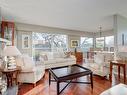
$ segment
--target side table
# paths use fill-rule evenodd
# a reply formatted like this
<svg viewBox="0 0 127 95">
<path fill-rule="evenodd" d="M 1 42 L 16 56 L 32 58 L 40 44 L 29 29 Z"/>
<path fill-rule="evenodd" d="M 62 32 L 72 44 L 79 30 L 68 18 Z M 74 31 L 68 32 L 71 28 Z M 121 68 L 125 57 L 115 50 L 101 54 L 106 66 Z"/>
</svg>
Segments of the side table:
<svg viewBox="0 0 127 95">
<path fill-rule="evenodd" d="M 124 81 L 125 84 L 126 80 L 126 63 L 125 62 L 121 60 L 116 60 L 118 61 L 111 61 L 110 64 L 110 81 L 112 81 L 112 71 L 113 65 L 118 66 L 118 77 L 120 80 L 120 67 L 124 68 L 123 69 Z"/>
<path fill-rule="evenodd" d="M 13 85 L 12 84 L 13 80 L 15 80 L 16 85 L 18 83 L 17 80 L 17 76 L 21 69 L 21 67 L 17 67 L 14 69 L 4 69 L 0 70 L 2 73 L 6 75 L 7 79 L 7 85 L 8 87 Z M 15 74 L 15 79 L 14 77 Z"/>
</svg>

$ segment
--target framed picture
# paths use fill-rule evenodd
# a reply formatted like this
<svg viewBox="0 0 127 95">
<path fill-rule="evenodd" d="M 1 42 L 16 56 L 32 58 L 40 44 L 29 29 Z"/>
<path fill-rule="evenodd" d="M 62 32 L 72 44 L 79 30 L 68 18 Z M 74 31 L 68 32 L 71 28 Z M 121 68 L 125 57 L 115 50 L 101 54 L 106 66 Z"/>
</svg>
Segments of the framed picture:
<svg viewBox="0 0 127 95">
<path fill-rule="evenodd" d="M 77 40 L 71 40 L 71 47 L 78 47 L 79 45 L 79 41 Z"/>
<path fill-rule="evenodd" d="M 30 36 L 28 35 L 22 35 L 22 49 L 29 49 L 30 47 Z"/>
</svg>

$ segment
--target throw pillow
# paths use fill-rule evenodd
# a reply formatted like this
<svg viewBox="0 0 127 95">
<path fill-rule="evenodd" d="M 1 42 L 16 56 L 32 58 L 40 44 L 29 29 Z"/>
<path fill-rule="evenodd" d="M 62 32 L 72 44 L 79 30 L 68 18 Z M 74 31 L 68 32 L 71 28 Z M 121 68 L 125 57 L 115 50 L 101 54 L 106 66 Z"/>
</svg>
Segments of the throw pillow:
<svg viewBox="0 0 127 95">
<path fill-rule="evenodd" d="M 65 52 L 64 55 L 65 53 L 65 58 L 69 58 L 71 56 L 71 52 Z"/>
<path fill-rule="evenodd" d="M 40 61 L 47 61 L 48 59 L 47 55 L 46 54 L 42 54 L 41 56 L 40 54 Z"/>
</svg>

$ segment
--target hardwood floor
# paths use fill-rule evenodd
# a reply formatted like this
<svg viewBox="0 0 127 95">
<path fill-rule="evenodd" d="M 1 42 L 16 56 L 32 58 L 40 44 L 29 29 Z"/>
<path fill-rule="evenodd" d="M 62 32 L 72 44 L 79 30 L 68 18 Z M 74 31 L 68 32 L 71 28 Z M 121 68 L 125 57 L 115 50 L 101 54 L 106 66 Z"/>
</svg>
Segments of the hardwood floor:
<svg viewBox="0 0 127 95">
<path fill-rule="evenodd" d="M 118 81 L 116 77 L 114 76 L 113 75 L 113 79 L 112 83 L 108 80 L 104 78 L 98 76 L 94 76 L 93 79 L 93 90 L 92 90 L 90 85 L 88 84 L 71 84 L 59 95 L 99 95 L 100 93 L 114 85 L 115 85 L 121 82 L 123 83 L 123 80 Z M 43 78 L 38 82 L 36 87 L 32 87 L 34 86 L 31 84 L 24 84 L 20 85 L 18 95 L 56 95 L 56 83 L 54 82 L 53 81 L 49 87 L 48 82 L 48 72 L 47 70 L 44 78 Z M 87 77 L 83 77 L 78 80 L 87 80 Z M 65 84 L 66 83 L 61 83 L 60 87 L 62 88 Z"/>
</svg>

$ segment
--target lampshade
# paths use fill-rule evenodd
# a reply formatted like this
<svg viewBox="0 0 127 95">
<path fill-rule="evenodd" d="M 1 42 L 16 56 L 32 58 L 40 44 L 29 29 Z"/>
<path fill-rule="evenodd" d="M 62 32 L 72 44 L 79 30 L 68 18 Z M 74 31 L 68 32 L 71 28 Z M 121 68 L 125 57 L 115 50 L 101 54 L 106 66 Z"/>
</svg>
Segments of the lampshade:
<svg viewBox="0 0 127 95">
<path fill-rule="evenodd" d="M 20 51 L 14 46 L 6 46 L 3 50 L 3 56 L 16 56 L 21 55 Z"/>
</svg>

